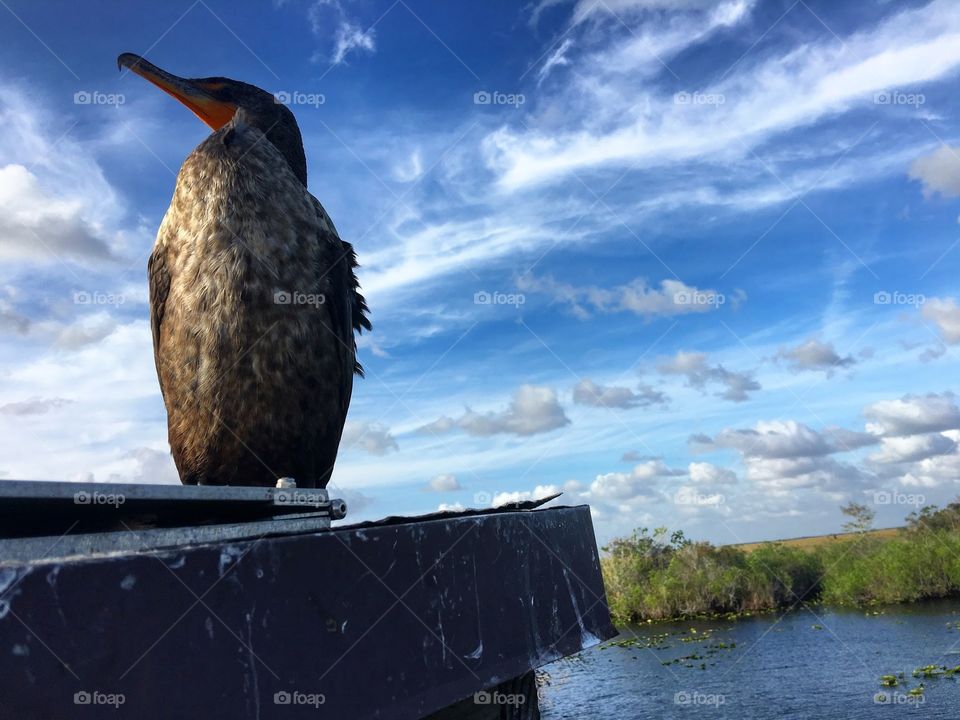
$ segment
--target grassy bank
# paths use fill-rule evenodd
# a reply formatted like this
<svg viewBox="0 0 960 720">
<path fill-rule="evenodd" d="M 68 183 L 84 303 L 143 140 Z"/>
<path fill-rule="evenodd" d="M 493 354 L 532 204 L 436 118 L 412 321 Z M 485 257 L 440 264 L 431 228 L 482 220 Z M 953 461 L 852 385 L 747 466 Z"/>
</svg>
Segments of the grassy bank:
<svg viewBox="0 0 960 720">
<path fill-rule="evenodd" d="M 793 546 L 776 542 L 753 544 L 748 549 L 689 541 L 679 531 L 668 537 L 666 530 L 637 530 L 631 537 L 619 539 L 604 548 L 608 554 L 601 563 L 612 615 L 617 623 L 705 614 L 742 613 L 792 607 L 802 601 L 848 606 L 905 602 L 960 595 L 960 502 L 940 510 L 931 506 L 909 516 L 903 529 L 878 535 L 865 531 L 847 537 L 847 542 L 822 542 Z"/>
</svg>

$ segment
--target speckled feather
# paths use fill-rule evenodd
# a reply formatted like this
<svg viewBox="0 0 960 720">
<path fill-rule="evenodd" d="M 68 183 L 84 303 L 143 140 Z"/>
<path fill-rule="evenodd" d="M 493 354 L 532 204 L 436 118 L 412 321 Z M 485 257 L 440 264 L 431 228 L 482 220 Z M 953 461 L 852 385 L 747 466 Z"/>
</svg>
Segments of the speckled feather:
<svg viewBox="0 0 960 720">
<path fill-rule="evenodd" d="M 242 112 L 198 146 L 181 167 L 172 202 L 162 222 L 149 263 L 153 338 L 158 375 L 167 410 L 170 448 L 184 484 L 272 485 L 279 476 L 293 476 L 301 487 L 325 486 L 332 470 L 350 400 L 356 361 L 355 331 L 370 327 L 354 271 L 356 261 L 352 246 L 341 240 L 325 211 L 294 174 L 283 157 L 259 129 L 245 122 Z"/>
</svg>

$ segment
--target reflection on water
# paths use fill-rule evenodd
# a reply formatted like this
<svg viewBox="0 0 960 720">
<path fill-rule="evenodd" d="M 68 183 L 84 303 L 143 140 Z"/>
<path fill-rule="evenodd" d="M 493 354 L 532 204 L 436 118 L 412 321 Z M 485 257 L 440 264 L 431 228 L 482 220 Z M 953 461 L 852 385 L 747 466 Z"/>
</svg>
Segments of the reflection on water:
<svg viewBox="0 0 960 720">
<path fill-rule="evenodd" d="M 840 718 L 853 720 L 894 717 L 906 712 L 915 718 L 960 719 L 960 676 L 913 678 L 913 669 L 929 665 L 960 666 L 960 601 L 945 601 L 870 610 L 830 610 L 815 606 L 783 615 L 769 614 L 734 621 L 702 620 L 634 626 L 615 640 L 545 667 L 550 682 L 541 693 L 543 719 L 704 718 L 830 720 Z M 892 687 L 881 687 L 881 676 L 903 674 Z"/>
</svg>

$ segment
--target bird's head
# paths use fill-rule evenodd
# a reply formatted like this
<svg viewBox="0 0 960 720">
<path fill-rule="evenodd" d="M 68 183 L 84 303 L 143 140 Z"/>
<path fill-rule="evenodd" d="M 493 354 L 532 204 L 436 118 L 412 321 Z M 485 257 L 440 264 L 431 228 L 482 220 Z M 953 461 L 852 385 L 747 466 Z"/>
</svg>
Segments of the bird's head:
<svg viewBox="0 0 960 720">
<path fill-rule="evenodd" d="M 268 92 L 249 84 L 221 77 L 189 79 L 179 77 L 165 71 L 139 56 L 131 53 L 124 53 L 118 57 L 118 66 L 136 73 L 180 101 L 216 132 L 230 121 L 238 109 L 243 108 L 246 121 L 260 130 L 285 158 L 296 176 L 306 185 L 306 161 L 300 131 L 293 113 Z"/>
</svg>

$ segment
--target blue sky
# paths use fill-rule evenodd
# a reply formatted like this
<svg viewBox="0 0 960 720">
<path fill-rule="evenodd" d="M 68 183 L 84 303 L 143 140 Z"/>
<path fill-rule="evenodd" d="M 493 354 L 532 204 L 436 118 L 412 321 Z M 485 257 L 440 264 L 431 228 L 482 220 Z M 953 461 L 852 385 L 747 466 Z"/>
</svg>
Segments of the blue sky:
<svg viewBox="0 0 960 720">
<path fill-rule="evenodd" d="M 147 319 L 145 263 L 182 161 L 209 131 L 190 112 L 139 78 L 116 70 L 115 55 L 129 50 L 185 77 L 222 75 L 250 82 L 288 99 L 304 133 L 311 189 L 358 251 L 375 329 L 360 346 L 368 377 L 357 384 L 333 485 L 358 519 L 480 505 L 564 490 L 564 502 L 590 502 L 601 542 L 639 526 L 667 525 L 719 543 L 835 531 L 849 499 L 875 507 L 879 525 L 893 525 L 922 502 L 942 504 L 958 495 L 960 416 L 955 384 L 960 327 L 956 282 L 960 237 L 960 152 L 958 142 L 960 12 L 955 3 L 725 0 L 545 0 L 528 4 L 287 0 L 273 3 L 36 3 L 8 0 L 0 10 L 0 374 L 0 469 L 5 477 L 174 483 Z"/>
</svg>

